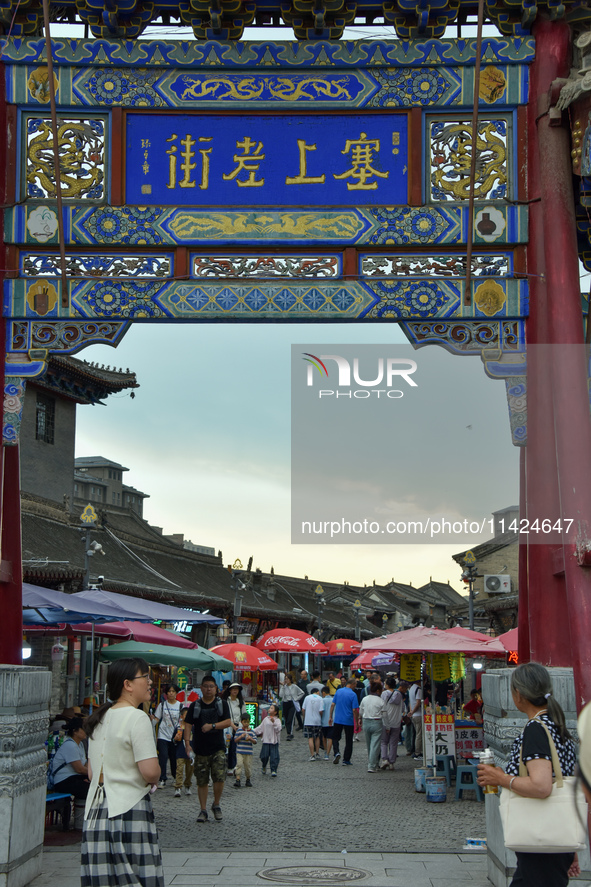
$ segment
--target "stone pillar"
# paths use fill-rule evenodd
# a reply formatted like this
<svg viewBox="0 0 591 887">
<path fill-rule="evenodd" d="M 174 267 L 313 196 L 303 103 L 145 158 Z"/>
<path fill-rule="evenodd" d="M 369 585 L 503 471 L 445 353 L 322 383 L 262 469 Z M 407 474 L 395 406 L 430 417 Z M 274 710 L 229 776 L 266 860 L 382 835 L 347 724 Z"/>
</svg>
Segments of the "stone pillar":
<svg viewBox="0 0 591 887">
<path fill-rule="evenodd" d="M 485 708 L 484 729 L 486 743 L 493 752 L 498 766 L 505 767 L 513 741 L 522 731 L 526 722 L 526 716 L 515 708 L 510 689 L 510 680 L 513 669 L 507 668 L 492 671 L 482 676 L 482 692 Z M 488 866 L 488 877 L 495 887 L 508 887 L 515 871 L 516 859 L 514 852 L 505 849 L 499 811 L 499 795 L 485 794 Z M 551 675 L 555 695 L 565 712 L 567 727 L 573 736 L 577 737 L 576 727 L 577 719 L 575 687 L 572 668 L 554 667 L 548 669 Z M 582 875 L 576 880 L 591 881 L 591 860 L 588 847 L 579 857 Z"/>
<path fill-rule="evenodd" d="M 45 810 L 47 755 L 45 744 L 47 736 L 49 712 L 48 707 L 51 690 L 51 673 L 43 667 L 0 665 L 0 887 L 23 887 L 41 873 Z"/>
</svg>

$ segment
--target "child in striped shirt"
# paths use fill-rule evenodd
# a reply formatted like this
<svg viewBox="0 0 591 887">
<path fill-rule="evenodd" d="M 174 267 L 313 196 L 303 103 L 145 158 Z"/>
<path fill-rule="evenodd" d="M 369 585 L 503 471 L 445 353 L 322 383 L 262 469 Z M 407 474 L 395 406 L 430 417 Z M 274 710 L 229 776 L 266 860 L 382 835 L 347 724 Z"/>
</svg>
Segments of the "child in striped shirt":
<svg viewBox="0 0 591 887">
<path fill-rule="evenodd" d="M 241 718 L 241 726 L 236 732 L 234 737 L 235 739 L 237 755 L 237 763 L 235 773 L 236 780 L 234 784 L 235 789 L 241 787 L 241 778 L 242 768 L 244 768 L 246 778 L 245 787 L 251 787 L 251 761 L 253 753 L 253 746 L 257 741 L 256 735 L 250 727 L 250 717 L 248 713 L 244 713 Z"/>
</svg>

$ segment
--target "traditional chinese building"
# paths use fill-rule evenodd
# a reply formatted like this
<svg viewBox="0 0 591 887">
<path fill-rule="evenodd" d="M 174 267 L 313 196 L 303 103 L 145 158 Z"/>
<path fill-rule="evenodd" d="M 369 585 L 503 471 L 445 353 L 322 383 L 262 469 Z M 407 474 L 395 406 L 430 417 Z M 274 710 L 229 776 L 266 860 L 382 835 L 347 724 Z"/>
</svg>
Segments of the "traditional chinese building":
<svg viewBox="0 0 591 887">
<path fill-rule="evenodd" d="M 72 508 L 75 490 L 73 472 L 77 405 L 99 405 L 111 394 L 139 387 L 134 373 L 101 368 L 71 356 L 51 356 L 45 374 L 29 381 L 25 392 L 20 429 L 21 463 L 21 490 L 59 502 L 66 500 L 66 508 Z"/>
</svg>

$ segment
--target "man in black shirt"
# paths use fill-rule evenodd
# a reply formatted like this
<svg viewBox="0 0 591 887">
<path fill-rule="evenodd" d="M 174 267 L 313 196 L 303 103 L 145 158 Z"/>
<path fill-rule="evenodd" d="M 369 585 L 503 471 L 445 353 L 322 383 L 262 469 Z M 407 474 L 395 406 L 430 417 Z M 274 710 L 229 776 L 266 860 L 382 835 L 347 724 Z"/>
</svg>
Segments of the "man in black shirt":
<svg viewBox="0 0 591 887">
<path fill-rule="evenodd" d="M 213 676 L 204 676 L 201 685 L 203 698 L 192 703 L 187 712 L 185 719 L 184 737 L 185 747 L 188 755 L 195 754 L 194 770 L 198 789 L 198 795 L 201 809 L 197 819 L 198 823 L 206 822 L 208 818 L 206 807 L 210 774 L 213 782 L 214 801 L 211 808 L 216 820 L 222 821 L 220 802 L 226 776 L 226 749 L 224 729 L 232 725 L 228 703 L 217 696 L 217 685 Z"/>
</svg>

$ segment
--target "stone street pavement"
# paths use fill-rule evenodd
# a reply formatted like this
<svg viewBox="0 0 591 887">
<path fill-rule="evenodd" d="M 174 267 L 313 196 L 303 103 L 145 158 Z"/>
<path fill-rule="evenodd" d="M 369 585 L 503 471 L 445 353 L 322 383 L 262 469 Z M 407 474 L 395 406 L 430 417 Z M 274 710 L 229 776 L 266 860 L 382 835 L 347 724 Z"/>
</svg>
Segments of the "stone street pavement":
<svg viewBox="0 0 591 887">
<path fill-rule="evenodd" d="M 277 887 L 291 885 L 295 887 L 344 887 L 351 884 L 367 887 L 492 887 L 486 876 L 486 854 L 477 852 L 472 854 L 382 853 L 334 853 L 304 852 L 299 853 L 221 852 L 213 851 L 163 851 L 163 857 L 166 887 Z M 72 848 L 43 851 L 43 874 L 30 883 L 32 887 L 80 887 L 80 854 Z M 207 840 L 215 849 L 216 843 L 213 826 L 199 841 L 200 846 Z M 284 869 L 290 867 L 292 872 L 272 872 L 274 868 Z M 326 827 L 327 844 L 331 838 Z"/>
<path fill-rule="evenodd" d="M 419 764 L 403 754 L 393 772 L 368 773 L 365 742 L 354 743 L 353 766 L 347 767 L 323 761 L 309 762 L 308 742 L 297 732 L 295 741 L 280 743 L 281 760 L 278 778 L 262 777 L 257 746 L 253 760 L 253 788 L 234 789 L 228 777 L 222 800 L 223 820 L 197 824 L 198 803 L 195 785 L 190 796 L 174 797 L 171 782 L 152 796 L 163 853 L 166 887 L 289 887 L 346 887 L 349 883 L 377 887 L 491 887 L 486 875 L 486 853 L 479 851 L 462 852 L 466 837 L 485 837 L 484 804 L 477 802 L 473 793 L 468 791 L 462 801 L 454 802 L 454 789 L 449 789 L 446 803 L 427 803 L 425 795 L 414 791 L 414 769 Z M 45 849 L 42 875 L 32 882 L 32 887 L 79 887 L 79 846 Z M 297 871 L 272 874 L 268 869 L 299 866 Z"/>
<path fill-rule="evenodd" d="M 449 789 L 446 803 L 427 803 L 425 794 L 414 792 L 414 770 L 419 765 L 402 751 L 394 771 L 368 773 L 365 741 L 353 743 L 352 766 L 348 767 L 323 761 L 309 762 L 308 742 L 297 732 L 294 742 L 286 742 L 284 732 L 280 746 L 281 761 L 277 778 L 261 775 L 258 744 L 254 749 L 252 788 L 233 789 L 233 779 L 228 777 L 222 798 L 223 822 L 210 821 L 202 825 L 195 822 L 199 810 L 195 785 L 190 797 L 175 798 L 169 777 L 166 788 L 152 795 L 162 849 L 195 849 L 201 847 L 201 841 L 212 842 L 216 850 L 280 852 L 309 850 L 324 851 L 404 852 L 413 851 L 461 852 L 467 837 L 486 837 L 484 804 L 476 801 L 474 792 L 468 790 L 461 801 L 453 801 L 455 789 Z"/>
</svg>

